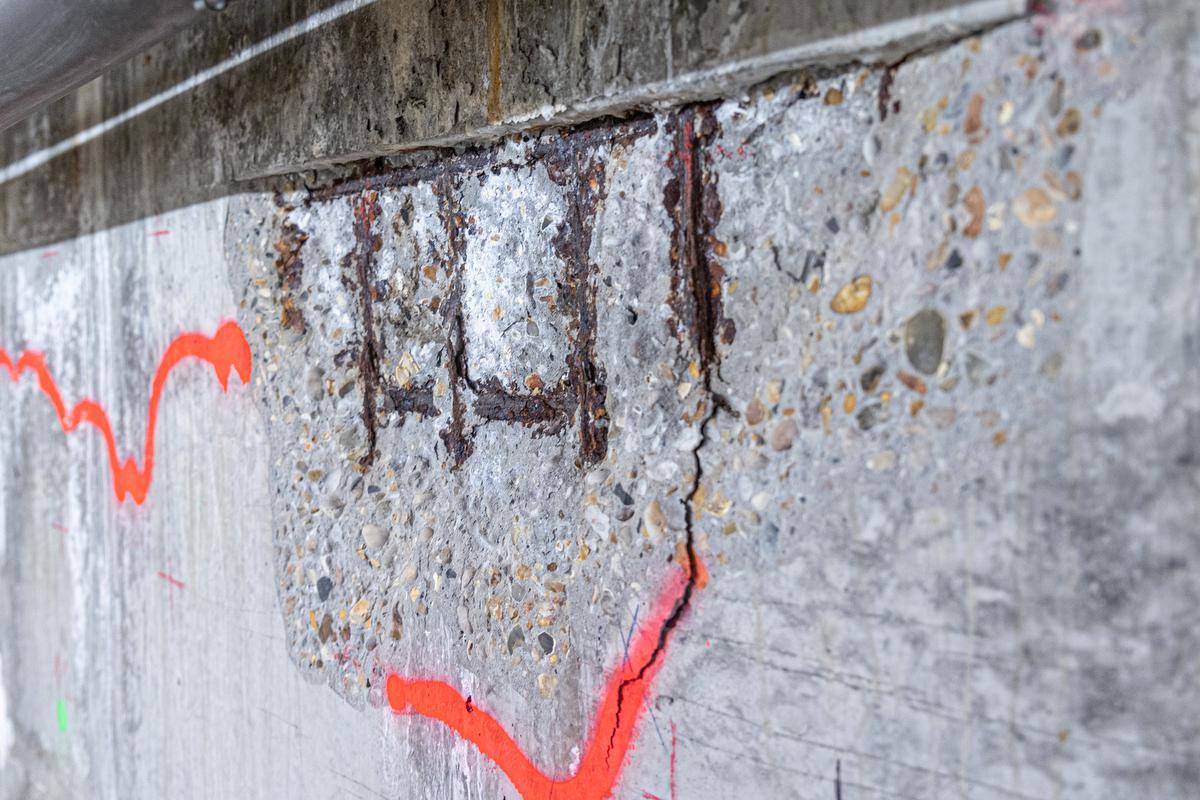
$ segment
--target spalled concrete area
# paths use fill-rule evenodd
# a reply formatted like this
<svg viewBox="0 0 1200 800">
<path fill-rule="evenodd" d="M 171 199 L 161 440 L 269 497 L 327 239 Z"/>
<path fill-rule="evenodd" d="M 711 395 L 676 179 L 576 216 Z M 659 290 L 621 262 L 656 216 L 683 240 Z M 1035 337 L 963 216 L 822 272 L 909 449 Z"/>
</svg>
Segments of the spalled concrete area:
<svg viewBox="0 0 1200 800">
<path fill-rule="evenodd" d="M 0 717 L 0 791 L 10 796 L 513 796 L 512 780 L 475 746 L 428 716 L 391 714 L 386 676 L 445 681 L 462 694 L 467 715 L 491 714 L 541 771 L 563 778 L 586 766 L 617 674 L 617 727 L 637 719 L 637 735 L 614 789 L 616 797 L 1188 797 L 1197 776 L 1198 445 L 1196 222 L 1200 222 L 1200 19 L 1184 4 L 1082 4 L 1005 25 L 883 66 L 787 73 L 745 91 L 449 151 L 425 151 L 314 174 L 4 259 L 0 347 L 43 349 L 66 396 L 102 399 L 129 452 L 142 440 L 147 379 L 172 336 L 236 319 L 253 353 L 253 378 L 222 393 L 207 367 L 182 368 L 163 398 L 153 487 L 145 506 L 115 503 L 97 435 L 61 434 L 33 382 L 0 386 L 4 571 L 0 636 L 7 714 Z M 635 691 L 652 680 L 644 714 Z"/>
</svg>

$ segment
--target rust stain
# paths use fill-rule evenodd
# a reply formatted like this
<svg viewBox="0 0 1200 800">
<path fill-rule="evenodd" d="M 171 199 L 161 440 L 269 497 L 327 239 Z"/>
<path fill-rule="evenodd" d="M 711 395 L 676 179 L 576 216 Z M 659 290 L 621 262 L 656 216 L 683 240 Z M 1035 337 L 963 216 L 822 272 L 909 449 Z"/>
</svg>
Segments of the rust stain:
<svg viewBox="0 0 1200 800">
<path fill-rule="evenodd" d="M 484 173 L 519 172 L 544 159 L 569 150 L 621 145 L 626 146 L 658 131 L 658 123 L 652 116 L 631 116 L 615 125 L 608 119 L 600 119 L 579 125 L 569 131 L 544 137 L 532 143 L 523 157 L 498 160 L 495 148 L 485 147 L 470 148 L 460 152 L 442 152 L 436 160 L 421 160 L 393 168 L 379 161 L 360 162 L 352 174 L 332 181 L 327 185 L 310 189 L 306 204 L 323 203 L 346 197 L 354 197 L 369 189 L 377 191 L 427 184 L 437 186 L 439 181 L 452 178 L 460 180 L 480 176 Z"/>
<path fill-rule="evenodd" d="M 568 328 L 571 350 L 567 357 L 567 371 L 554 388 L 523 392 L 515 385 L 506 387 L 494 377 L 476 381 L 471 376 L 467 357 L 462 302 L 462 278 L 466 237 L 472 230 L 457 202 L 457 183 L 447 176 L 434 184 L 449 246 L 441 267 L 451 278 L 450 289 L 439 307 L 447 327 L 447 366 L 451 395 L 450 421 L 440 433 L 454 468 L 460 467 L 473 452 L 474 427 L 468 425 L 465 395 L 468 391 L 476 397 L 471 409 L 481 424 L 494 421 L 533 427 L 535 436 L 558 435 L 579 412 L 579 464 L 596 464 L 607 455 L 607 431 L 605 374 L 596 357 L 594 265 L 588 257 L 597 205 L 603 196 L 604 168 L 600 158 L 583 162 L 579 140 L 563 137 L 556 139 L 556 147 L 541 154 L 551 179 L 566 189 L 568 211 L 552 243 L 564 266 L 564 279 L 560 284 L 555 306 L 569 318 Z"/>
<path fill-rule="evenodd" d="M 707 376 L 719 361 L 718 342 L 727 345 L 733 342 L 736 332 L 734 321 L 725 317 L 722 299 L 724 271 L 716 257 L 725 247 L 714 235 L 723 210 L 707 150 L 718 130 L 710 105 L 698 105 L 681 110 L 673 120 L 675 148 L 672 158 L 673 175 L 664 189 L 664 205 L 673 222 L 671 258 L 674 269 L 672 276 L 671 303 L 676 321 L 684 329 L 675 331 L 676 335 L 689 341 L 696 354 L 701 372 Z"/>
<path fill-rule="evenodd" d="M 501 63 L 503 36 L 501 6 L 501 0 L 488 0 L 486 11 L 489 81 L 487 104 L 487 114 L 489 122 L 495 123 L 501 120 Z"/>
<path fill-rule="evenodd" d="M 505 389 L 498 379 L 493 377 L 483 382 L 474 406 L 475 413 L 485 420 L 515 423 L 534 428 L 534 437 L 557 435 L 571 420 L 574 403 L 570 387 L 563 383 L 549 390 L 544 390 L 536 394 L 519 393 L 515 388 Z"/>
<path fill-rule="evenodd" d="M 368 450 L 359 462 L 362 467 L 369 467 L 374 460 L 376 449 L 376 394 L 380 382 L 379 367 L 381 353 L 374 325 L 373 306 L 376 292 L 373 286 L 376 256 L 382 245 L 382 237 L 376 229 L 376 221 L 379 213 L 378 192 L 367 190 L 362 193 L 354 208 L 354 247 L 343 259 L 343 281 L 349 290 L 357 290 L 362 328 L 357 354 L 358 375 L 363 401 L 361 414 L 367 437 Z"/>
<path fill-rule="evenodd" d="M 423 418 L 440 416 L 440 411 L 436 406 L 434 399 L 433 379 L 429 378 L 423 385 L 416 385 L 389 389 L 385 390 L 385 410 L 398 412 L 401 416 L 400 425 L 402 426 L 408 414 L 416 413 Z"/>
<path fill-rule="evenodd" d="M 281 299 L 281 326 L 302 335 L 308 330 L 305 320 L 295 301 L 294 292 L 301 288 L 303 268 L 301 251 L 308 238 L 308 234 L 290 221 L 286 221 L 281 226 L 282 234 L 281 239 L 273 245 L 277 255 L 274 263 L 283 295 Z"/>
<path fill-rule="evenodd" d="M 565 265 L 566 279 L 560 286 L 559 301 L 566 308 L 573 309 L 575 318 L 571 328 L 572 349 L 567 359 L 570 381 L 577 399 L 579 411 L 580 461 L 586 465 L 597 464 L 606 457 L 608 444 L 605 373 L 596 356 L 596 287 L 593 279 L 598 270 L 589 255 L 597 210 L 606 193 L 605 161 L 593 153 L 585 159 L 584 151 L 569 147 L 548 161 L 548 175 L 566 188 L 568 211 L 552 243 L 556 253 Z"/>
<path fill-rule="evenodd" d="M 371 449 L 359 467 L 368 467 L 374 457 L 378 404 L 384 414 L 399 412 L 402 426 L 410 413 L 425 419 L 449 414 L 439 433 L 452 470 L 461 467 L 473 454 L 475 433 L 481 425 L 497 422 L 530 428 L 534 437 L 558 435 L 578 422 L 578 467 L 585 468 L 607 457 L 608 433 L 606 371 L 597 356 L 597 265 L 589 258 L 596 214 L 606 195 L 606 162 L 611 146 L 628 144 L 657 130 L 658 124 L 652 117 L 635 117 L 618 123 L 599 121 L 536 140 L 522 158 L 499 161 L 493 148 L 470 149 L 436 161 L 391 168 L 374 161 L 360 165 L 355 175 L 309 192 L 308 204 L 348 197 L 354 205 L 355 248 L 343 258 L 343 283 L 360 299 L 361 345 L 338 354 L 334 360 L 339 367 L 352 358 L 357 362 L 363 397 L 363 419 Z M 474 218 L 462 206 L 462 184 L 487 172 L 526 170 L 535 163 L 543 164 L 552 180 L 562 188 L 566 211 L 551 243 L 562 264 L 561 280 L 543 297 L 551 311 L 564 316 L 569 349 L 563 374 L 505 386 L 497 377 L 471 376 L 463 304 L 467 238 L 482 235 Z M 441 320 L 445 346 L 439 366 L 447 371 L 448 409 L 439 407 L 432 378 L 422 384 L 394 385 L 382 373 L 382 335 L 393 321 L 386 308 L 394 299 L 386 282 L 374 283 L 375 261 L 383 240 L 378 232 L 379 190 L 429 184 L 437 201 L 437 212 L 447 243 L 421 270 L 429 282 L 446 276 L 446 290 L 428 304 Z M 411 223 L 412 207 L 402 207 L 392 226 Z M 720 267 L 705 260 L 716 281 L 719 302 Z"/>
<path fill-rule="evenodd" d="M 451 410 L 450 423 L 438 434 L 446 447 L 454 469 L 460 467 L 473 452 L 473 429 L 468 435 L 465 418 L 467 407 L 462 393 L 472 385 L 467 362 L 465 328 L 461 303 L 462 289 L 462 265 L 464 260 L 466 223 L 457 198 L 458 184 L 447 175 L 435 182 L 434 189 L 438 204 L 438 212 L 447 235 L 448 252 L 442 255 L 442 271 L 451 277 L 450 289 L 439 308 L 448 329 L 446 345 L 448 378 L 451 395 Z"/>
</svg>

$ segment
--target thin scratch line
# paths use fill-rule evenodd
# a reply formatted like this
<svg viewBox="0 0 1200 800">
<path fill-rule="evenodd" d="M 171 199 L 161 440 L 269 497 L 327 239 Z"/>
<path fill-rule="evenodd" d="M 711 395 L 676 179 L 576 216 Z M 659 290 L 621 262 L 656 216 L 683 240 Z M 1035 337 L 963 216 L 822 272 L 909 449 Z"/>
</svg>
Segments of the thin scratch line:
<svg viewBox="0 0 1200 800">
<path fill-rule="evenodd" d="M 631 625 L 627 634 L 624 639 L 624 653 L 623 666 L 628 668 L 629 664 L 629 656 L 628 649 L 637 621 L 640 610 L 640 603 L 633 612 Z M 653 708 L 651 703 L 647 701 L 647 710 L 660 742 L 663 746 L 664 752 L 667 752 L 667 747 L 665 739 L 654 714 Z"/>
<path fill-rule="evenodd" d="M 145 100 L 106 120 L 83 130 L 64 140 L 27 156 L 0 169 L 0 184 L 12 181 L 87 143 L 96 139 L 153 109 L 190 92 L 207 82 L 276 48 L 340 18 L 377 2 L 377 0 L 345 0 L 293 24 L 226 59 Z"/>
<path fill-rule="evenodd" d="M 665 752 L 669 752 L 665 739 L 655 717 L 652 704 L 649 700 L 646 707 L 656 732 Z"/>
<path fill-rule="evenodd" d="M 638 615 L 640 611 L 640 603 L 633 612 L 631 625 L 627 634 L 624 638 L 623 644 L 624 650 L 624 658 L 623 665 L 628 667 L 628 652 L 629 644 L 631 640 L 633 632 L 636 627 Z"/>
</svg>

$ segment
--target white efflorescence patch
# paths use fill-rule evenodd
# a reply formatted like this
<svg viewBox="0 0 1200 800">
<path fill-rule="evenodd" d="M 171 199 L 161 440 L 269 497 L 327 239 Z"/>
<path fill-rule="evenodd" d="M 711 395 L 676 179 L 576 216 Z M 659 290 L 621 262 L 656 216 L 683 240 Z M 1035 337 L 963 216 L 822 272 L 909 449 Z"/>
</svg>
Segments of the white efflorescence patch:
<svg viewBox="0 0 1200 800">
<path fill-rule="evenodd" d="M 0 772 L 7 766 L 8 756 L 12 746 L 14 735 L 12 725 L 8 715 L 6 692 L 4 688 L 3 665 L 2 655 L 0 655 Z"/>
<path fill-rule="evenodd" d="M 13 742 L 13 727 L 8 715 L 7 700 L 4 678 L 2 652 L 0 652 L 0 775 L 6 770 L 9 753 Z M 4 563 L 7 538 L 7 531 L 4 525 L 0 522 L 0 563 Z M 3 481 L 3 476 L 0 476 L 0 519 L 4 519 L 4 499 L 7 495 Z"/>
</svg>

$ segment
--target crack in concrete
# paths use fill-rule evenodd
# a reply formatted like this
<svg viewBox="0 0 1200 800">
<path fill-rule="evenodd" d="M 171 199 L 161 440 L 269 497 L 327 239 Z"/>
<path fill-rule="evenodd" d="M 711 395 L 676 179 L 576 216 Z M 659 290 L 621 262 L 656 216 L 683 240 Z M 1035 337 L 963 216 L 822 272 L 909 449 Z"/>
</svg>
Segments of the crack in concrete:
<svg viewBox="0 0 1200 800">
<path fill-rule="evenodd" d="M 717 132 L 711 106 L 699 105 L 680 110 L 675 121 L 676 147 L 676 176 L 665 191 L 664 202 L 675 221 L 672 256 L 676 266 L 675 291 L 677 314 L 690 330 L 690 341 L 697 355 L 706 403 L 710 405 L 699 426 L 700 440 L 692 450 L 694 477 L 684 501 L 685 531 L 683 546 L 687 561 L 687 580 L 679 599 L 663 624 L 655 649 L 636 675 L 623 681 L 618 690 L 616 721 L 605 758 L 610 758 L 624 706 L 624 692 L 628 686 L 641 681 L 664 653 L 670 635 L 690 607 L 693 594 L 701 584 L 702 567 L 695 549 L 696 502 L 704 476 L 702 451 L 709 441 L 709 426 L 721 411 L 738 416 L 727 400 L 713 385 L 715 372 L 719 378 L 721 355 L 718 343 L 731 344 L 735 333 L 734 323 L 723 315 L 721 282 L 724 272 L 714 256 L 719 243 L 714 234 L 722 207 L 707 160 L 707 147 Z M 690 308 L 684 308 L 684 300 L 690 300 Z"/>
<path fill-rule="evenodd" d="M 612 751 L 616 734 L 620 727 L 621 716 L 624 704 L 624 692 L 627 686 L 642 681 L 664 652 L 670 635 L 690 606 L 693 593 L 698 587 L 701 567 L 695 548 L 695 499 L 700 490 L 704 473 L 701 452 L 709 440 L 708 427 L 721 411 L 738 416 L 725 397 L 713 388 L 711 370 L 704 374 L 704 389 L 712 403 L 712 407 L 700 423 L 700 440 L 692 450 L 695 472 L 691 487 L 684 501 L 685 523 L 685 537 L 683 543 L 687 558 L 687 580 L 682 593 L 671 613 L 664 622 L 657 644 L 649 659 L 639 669 L 637 675 L 622 682 L 618 690 L 616 721 L 609 741 L 608 754 Z"/>
</svg>

